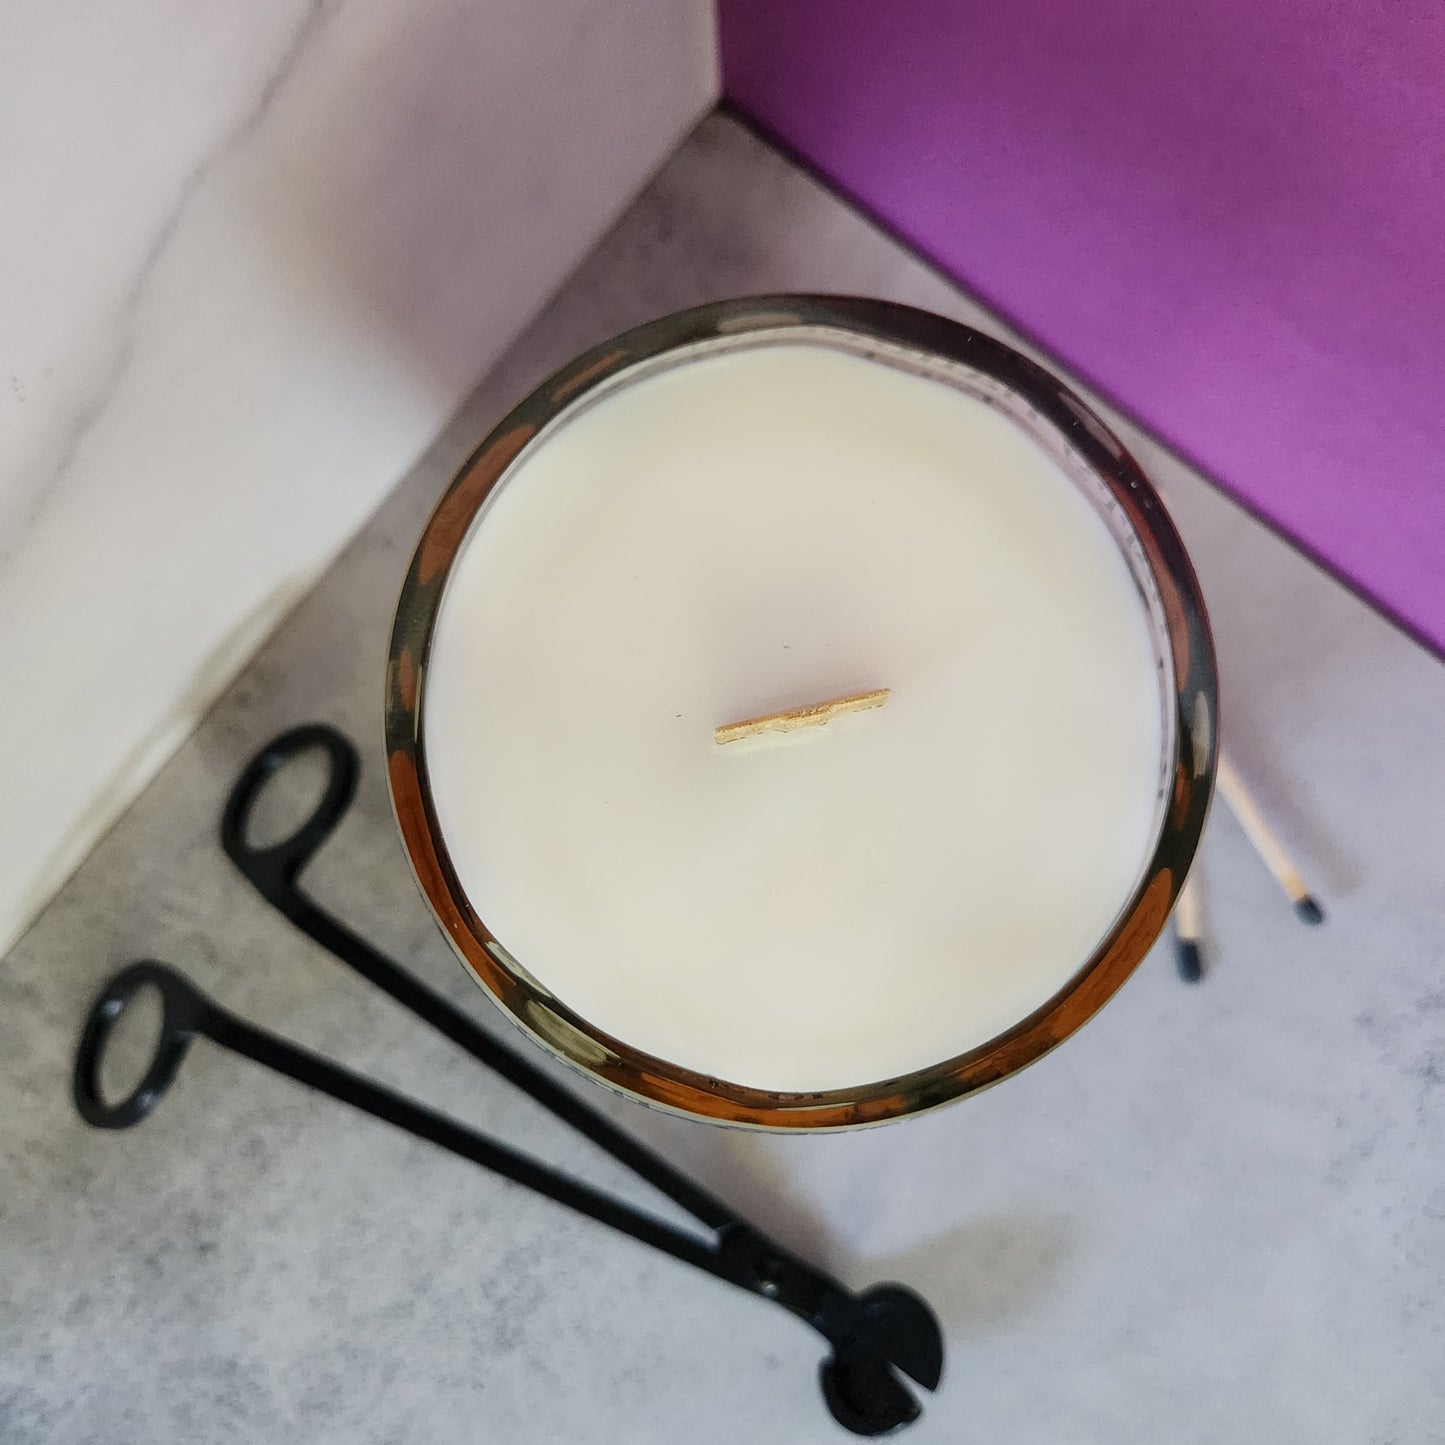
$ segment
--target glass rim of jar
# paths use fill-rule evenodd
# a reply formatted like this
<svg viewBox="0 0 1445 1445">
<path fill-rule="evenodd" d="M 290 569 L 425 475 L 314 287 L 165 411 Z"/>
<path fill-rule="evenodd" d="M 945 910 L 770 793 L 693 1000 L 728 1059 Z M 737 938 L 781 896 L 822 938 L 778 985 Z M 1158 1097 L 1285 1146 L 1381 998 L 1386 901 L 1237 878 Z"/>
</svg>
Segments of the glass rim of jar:
<svg viewBox="0 0 1445 1445">
<path fill-rule="evenodd" d="M 1212 793 L 1218 738 L 1218 692 L 1215 654 L 1201 590 L 1185 549 L 1153 485 L 1104 421 L 1062 382 L 1017 351 L 961 323 L 895 302 L 848 296 L 774 294 L 714 302 L 664 316 L 587 350 L 532 391 L 483 440 L 445 491 L 421 533 L 395 611 L 385 682 L 385 739 L 391 800 L 408 860 L 423 895 L 456 954 L 503 1013 L 552 1054 L 613 1089 L 669 1111 L 724 1124 L 786 1132 L 850 1129 L 922 1113 L 995 1084 L 1049 1053 L 1102 1008 L 1145 957 L 1163 930 L 1200 841 Z M 940 365 L 962 368 L 1021 398 L 1037 429 L 1049 428 L 1106 491 L 1113 519 L 1105 518 L 1137 577 L 1142 566 L 1155 590 L 1150 621 L 1162 667 L 1165 738 L 1155 839 L 1138 884 L 1095 951 L 1048 1001 L 992 1039 L 952 1058 L 884 1081 L 807 1093 L 770 1090 L 714 1079 L 645 1052 L 592 1025 L 539 982 L 499 942 L 472 906 L 451 863 L 431 799 L 424 742 L 425 679 L 430 646 L 450 571 L 486 501 L 530 448 L 580 408 L 663 367 L 732 347 L 814 339 L 832 332 L 866 356 L 875 345 L 916 359 L 919 374 L 937 376 Z M 1136 552 L 1118 535 L 1122 525 L 1137 543 Z"/>
</svg>

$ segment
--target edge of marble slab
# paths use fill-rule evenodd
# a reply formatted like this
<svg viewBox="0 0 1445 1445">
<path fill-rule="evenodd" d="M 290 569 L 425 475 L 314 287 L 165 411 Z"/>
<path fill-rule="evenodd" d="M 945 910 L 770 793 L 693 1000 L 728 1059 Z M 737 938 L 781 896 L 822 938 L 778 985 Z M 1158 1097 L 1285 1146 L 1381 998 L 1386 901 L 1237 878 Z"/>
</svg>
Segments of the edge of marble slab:
<svg viewBox="0 0 1445 1445">
<path fill-rule="evenodd" d="M 252 44 L 223 85 L 190 93 L 163 145 L 139 153 L 146 183 L 135 200 L 101 186 L 91 206 L 126 205 L 109 272 L 98 267 L 87 304 L 57 334 L 55 357 L 33 355 L 43 328 L 12 359 L 14 402 L 28 401 L 18 460 L 70 427 L 41 500 L 11 499 L 18 532 L 0 565 L 15 663 L 64 701 L 51 729 L 13 709 L 8 748 L 28 758 L 0 844 L 0 957 L 9 951 L 294 608 L 302 602 L 485 376 L 711 109 L 719 90 L 715 19 L 704 0 L 654 0 L 617 26 L 585 25 L 572 0 L 480 23 L 452 0 L 407 19 L 382 0 L 368 0 L 333 14 L 304 6 L 295 30 L 259 41 L 276 14 L 217 16 L 224 24 L 190 32 L 143 13 L 80 104 L 42 139 L 76 154 L 70 169 L 21 190 L 43 218 L 84 187 L 85 141 L 157 63 L 172 77 L 177 52 L 202 73 L 233 29 Z M 281 355 L 263 368 L 290 407 L 270 442 L 256 443 L 243 398 L 262 358 Z M 286 478 L 319 434 L 380 401 L 383 421 L 308 468 L 304 487 Z M 406 159 L 419 144 L 431 155 L 471 155 L 488 184 L 460 189 Z M 560 66 L 578 71 L 573 105 L 536 107 L 529 76 Z M 425 97 L 450 117 L 442 152 L 410 88 L 419 68 L 430 77 Z M 220 502 L 187 503 L 208 446 L 220 463 Z M 388 248 L 414 243 L 415 264 L 376 275 Z M 457 289 L 475 298 L 470 322 L 440 320 Z M 74 352 L 103 360 L 120 345 L 112 370 L 79 376 Z M 573 122 L 583 106 L 595 112 L 590 141 L 578 142 Z M 289 494 L 296 506 L 284 537 L 270 520 Z M 336 245 L 340 217 L 349 216 L 357 254 Z M 276 234 L 256 232 L 248 206 L 263 205 Z M 475 85 L 477 69 L 505 72 L 503 85 Z M 388 180 L 389 211 L 364 192 Z M 121 558 L 146 560 L 144 583 Z M 427 56 L 456 55 L 442 75 Z M 347 124 L 358 107 L 368 112 L 366 128 Z M 326 220 L 316 236 L 290 234 Z M 96 596 L 108 598 L 99 628 Z"/>
<path fill-rule="evenodd" d="M 185 687 L 149 729 L 90 792 L 81 810 L 75 814 L 0 917 L 0 958 L 18 944 L 51 901 L 179 747 L 183 745 L 250 662 L 367 525 L 384 500 L 418 465 L 414 455 L 400 474 L 389 480 L 380 498 L 359 515 L 337 506 L 336 517 L 342 524 L 303 568 L 282 578 L 250 612 L 244 614 L 194 666 Z M 453 416 L 511 345 L 522 335 L 585 258 L 585 251 L 509 334 L 487 349 L 492 353 L 447 411 Z M 677 150 L 697 121 L 693 115 L 630 192 L 618 196 L 611 215 L 601 222 L 604 234 Z M 435 434 L 419 443 L 423 452 L 435 441 Z"/>
</svg>

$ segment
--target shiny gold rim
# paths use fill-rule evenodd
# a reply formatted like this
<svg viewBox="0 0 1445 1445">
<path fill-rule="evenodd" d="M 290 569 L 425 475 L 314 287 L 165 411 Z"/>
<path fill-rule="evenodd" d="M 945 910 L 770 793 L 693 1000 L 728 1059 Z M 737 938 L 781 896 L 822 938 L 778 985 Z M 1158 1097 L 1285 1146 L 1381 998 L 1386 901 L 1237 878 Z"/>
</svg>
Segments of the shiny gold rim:
<svg viewBox="0 0 1445 1445">
<path fill-rule="evenodd" d="M 612 1087 L 667 1109 L 735 1125 L 786 1131 L 855 1128 L 921 1112 L 993 1084 L 1048 1053 L 1100 1009 L 1144 957 L 1165 925 L 1200 838 L 1212 789 L 1217 737 L 1217 685 L 1214 652 L 1198 581 L 1160 499 L 1128 452 L 1093 411 L 1043 369 L 996 341 L 955 322 L 893 303 L 856 298 L 780 295 L 713 303 L 652 322 L 588 352 L 554 375 L 511 412 L 469 459 L 431 516 L 410 564 L 396 613 L 386 680 L 385 728 L 390 789 L 399 828 L 419 885 L 455 950 L 503 1011 L 557 1056 Z M 707 1077 L 643 1052 L 597 1029 L 540 986 L 506 952 L 471 906 L 455 875 L 431 806 L 422 736 L 424 681 L 432 633 L 449 570 L 481 505 L 528 443 L 566 408 L 640 364 L 726 337 L 821 327 L 959 362 L 1020 392 L 1100 477 L 1135 534 L 1163 605 L 1174 717 L 1171 780 L 1156 848 L 1140 884 L 1107 939 L 1067 985 L 1038 1010 L 997 1038 L 946 1062 L 871 1085 L 813 1093 L 765 1091 Z"/>
</svg>

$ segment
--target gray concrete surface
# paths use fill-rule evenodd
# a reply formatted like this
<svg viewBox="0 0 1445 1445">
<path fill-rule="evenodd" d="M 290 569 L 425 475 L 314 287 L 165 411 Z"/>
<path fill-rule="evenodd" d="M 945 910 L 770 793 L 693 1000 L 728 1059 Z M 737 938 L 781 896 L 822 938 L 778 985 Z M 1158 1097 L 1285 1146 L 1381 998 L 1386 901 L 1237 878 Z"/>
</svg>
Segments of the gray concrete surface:
<svg viewBox="0 0 1445 1445">
<path fill-rule="evenodd" d="M 218 809 L 240 765 L 270 734 L 301 719 L 331 719 L 364 744 L 367 766 L 358 805 L 311 877 L 316 893 L 490 1025 L 505 1030 L 434 931 L 393 836 L 378 743 L 382 663 L 391 604 L 421 521 L 464 454 L 512 401 L 558 362 L 624 326 L 701 299 L 771 289 L 836 289 L 896 297 L 1007 330 L 732 122 L 714 118 L 686 145 L 0 968 L 0 1439 L 12 1445 L 72 1442 L 628 1442 L 842 1441 L 816 1391 L 817 1339 L 784 1315 L 203 1044 L 151 1121 L 124 1135 L 88 1130 L 68 1101 L 70 1056 L 82 1011 L 104 976 L 137 955 L 170 960 L 226 1005 L 643 1200 L 647 1193 L 303 940 L 255 899 L 216 846 Z M 950 1350 L 944 1384 L 906 1439 L 925 1442 L 1418 1442 L 1445 1436 L 1445 668 L 1125 424 L 1172 501 L 1211 600 L 1224 667 L 1227 737 L 1331 911 L 1324 929 L 1300 927 L 1225 812 L 1216 809 L 1202 859 L 1212 970 L 1201 989 L 1184 988 L 1161 948 L 1101 1016 L 1057 1054 L 991 1093 L 922 1120 L 860 1135 L 798 1140 L 736 1135 L 596 1096 L 788 1241 L 858 1284 L 895 1277 L 922 1289 L 943 1316 Z"/>
</svg>

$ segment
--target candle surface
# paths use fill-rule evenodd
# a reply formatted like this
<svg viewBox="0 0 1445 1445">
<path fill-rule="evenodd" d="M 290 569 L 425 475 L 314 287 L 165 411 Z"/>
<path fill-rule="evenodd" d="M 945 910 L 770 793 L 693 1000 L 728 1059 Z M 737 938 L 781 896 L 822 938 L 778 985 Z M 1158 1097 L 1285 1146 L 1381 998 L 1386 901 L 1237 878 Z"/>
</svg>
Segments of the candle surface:
<svg viewBox="0 0 1445 1445">
<path fill-rule="evenodd" d="M 1145 604 L 1118 542 L 1059 461 L 1009 416 L 953 385 L 825 344 L 789 341 L 701 356 L 626 385 L 563 420 L 523 455 L 486 503 L 452 566 L 433 635 L 423 698 L 423 747 L 436 820 L 462 889 L 502 945 L 529 974 L 596 1027 L 679 1066 L 756 1088 L 806 1092 L 874 1082 L 937 1063 L 991 1039 L 1045 1003 L 1086 963 L 1136 888 L 1157 835 L 1164 727 L 1159 668 Z M 718 725 L 887 687 L 887 706 L 717 746 Z"/>
</svg>

